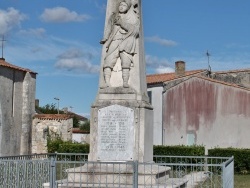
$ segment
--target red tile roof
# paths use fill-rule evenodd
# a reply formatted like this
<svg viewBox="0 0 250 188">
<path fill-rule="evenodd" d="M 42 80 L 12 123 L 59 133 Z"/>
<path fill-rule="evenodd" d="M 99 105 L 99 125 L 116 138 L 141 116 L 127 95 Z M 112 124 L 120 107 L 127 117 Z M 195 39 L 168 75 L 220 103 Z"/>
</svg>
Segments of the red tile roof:
<svg viewBox="0 0 250 188">
<path fill-rule="evenodd" d="M 176 76 L 176 73 L 162 73 L 164 74 L 159 74 L 147 75 L 147 84 L 153 84 L 162 83 L 168 81 L 170 81 L 176 79 L 181 78 L 180 76 Z M 185 72 L 185 76 L 182 76 L 182 77 L 194 75 L 200 73 L 205 72 L 205 70 L 195 70 L 191 71 L 187 71 Z"/>
<path fill-rule="evenodd" d="M 80 130 L 79 128 L 73 128 L 72 131 L 72 133 L 75 133 L 78 134 L 76 133 L 81 134 L 89 134 L 89 131 Z"/>
<path fill-rule="evenodd" d="M 35 118 L 43 120 L 67 120 L 73 118 L 73 117 L 72 115 L 64 114 L 37 114 L 32 118 L 36 119 Z"/>
<path fill-rule="evenodd" d="M 4 60 L 6 59 L 0 58 L 0 66 L 2 66 L 10 68 L 17 70 L 24 71 L 24 72 L 28 72 L 36 74 L 38 73 L 32 71 L 29 69 L 22 68 L 9 63 Z"/>
</svg>

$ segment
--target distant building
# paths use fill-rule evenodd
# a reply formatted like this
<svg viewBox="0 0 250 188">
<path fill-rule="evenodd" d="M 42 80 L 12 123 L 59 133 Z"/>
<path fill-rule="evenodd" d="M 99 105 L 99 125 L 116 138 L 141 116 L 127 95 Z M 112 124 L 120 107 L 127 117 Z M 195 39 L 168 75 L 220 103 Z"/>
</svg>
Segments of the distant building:
<svg viewBox="0 0 250 188">
<path fill-rule="evenodd" d="M 65 141 L 69 141 L 85 143 L 88 139 L 89 135 L 89 132 L 83 131 L 82 131 L 78 128 L 73 128 L 74 124 L 74 119 L 75 117 L 78 121 L 79 125 L 83 124 L 84 122 L 88 121 L 88 119 L 78 114 L 71 112 L 66 108 L 63 109 L 63 111 L 59 111 L 64 114 L 43 114 L 39 109 L 39 100 L 37 99 L 35 100 L 36 108 L 36 114 L 33 118 L 32 133 L 32 153 L 47 153 L 48 151 L 47 144 L 48 138 L 55 139 L 55 138 L 59 138 Z"/>
<path fill-rule="evenodd" d="M 36 114 L 33 119 L 32 134 L 32 153 L 48 153 L 47 145 L 48 135 L 51 139 L 60 138 L 65 141 L 72 141 L 73 116 L 68 114 Z"/>
<path fill-rule="evenodd" d="M 82 130 L 79 128 L 73 128 L 72 133 L 72 141 L 75 142 L 85 144 L 90 144 L 89 139 L 90 133 L 91 132 Z"/>
<path fill-rule="evenodd" d="M 215 72 L 211 73 L 205 70 L 189 71 L 185 71 L 180 74 L 178 72 L 178 67 L 176 67 L 176 72 L 163 74 L 151 75 L 147 75 L 148 90 L 151 96 L 152 104 L 155 110 L 154 123 L 154 145 L 184 145 L 203 144 L 207 148 L 222 147 L 250 148 L 250 138 L 249 140 L 250 131 L 250 69 L 219 72 Z"/>
<path fill-rule="evenodd" d="M 31 135 L 32 117 L 35 112 L 35 97 L 36 77 L 36 73 L 28 69 L 22 68 L 11 64 L 6 62 L 4 58 L 0 58 L 0 123 L 0 156 L 12 155 L 29 154 L 31 147 Z"/>
</svg>

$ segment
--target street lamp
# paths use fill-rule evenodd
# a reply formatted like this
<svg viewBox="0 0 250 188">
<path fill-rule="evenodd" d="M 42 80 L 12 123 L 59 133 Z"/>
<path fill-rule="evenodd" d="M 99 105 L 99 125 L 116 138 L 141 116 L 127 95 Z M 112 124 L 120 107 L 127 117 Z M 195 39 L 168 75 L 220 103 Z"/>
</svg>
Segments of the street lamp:
<svg viewBox="0 0 250 188">
<path fill-rule="evenodd" d="M 61 100 L 57 97 L 56 97 L 53 99 L 57 100 L 58 108 L 57 109 L 59 115 L 59 100 Z"/>
</svg>

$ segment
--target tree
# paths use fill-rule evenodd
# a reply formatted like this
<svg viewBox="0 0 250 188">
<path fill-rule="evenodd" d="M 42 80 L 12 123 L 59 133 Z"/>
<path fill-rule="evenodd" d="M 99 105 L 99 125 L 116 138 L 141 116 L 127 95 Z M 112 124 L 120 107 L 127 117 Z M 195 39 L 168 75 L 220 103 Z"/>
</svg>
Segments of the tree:
<svg viewBox="0 0 250 188">
<path fill-rule="evenodd" d="M 73 116 L 73 128 L 78 128 L 79 126 L 79 119 L 75 116 Z"/>
<path fill-rule="evenodd" d="M 41 107 L 37 107 L 40 112 L 44 114 L 57 114 L 58 113 L 58 109 L 56 108 L 56 104 L 52 104 L 54 103 L 50 104 L 46 104 L 45 106 Z M 60 114 L 63 114 L 63 111 L 59 111 Z"/>
<path fill-rule="evenodd" d="M 80 130 L 87 131 L 85 132 L 90 132 L 90 120 L 86 120 L 88 121 L 84 122 L 84 124 L 80 126 Z"/>
</svg>

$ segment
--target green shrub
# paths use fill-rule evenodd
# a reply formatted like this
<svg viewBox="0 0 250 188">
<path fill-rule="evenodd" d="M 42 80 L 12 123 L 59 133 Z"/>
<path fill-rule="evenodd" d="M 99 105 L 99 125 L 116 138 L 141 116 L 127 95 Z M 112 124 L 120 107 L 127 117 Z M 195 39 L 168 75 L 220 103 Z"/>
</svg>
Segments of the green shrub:
<svg viewBox="0 0 250 188">
<path fill-rule="evenodd" d="M 205 147 L 203 146 L 195 146 L 197 145 L 191 146 L 186 146 L 182 145 L 174 146 L 166 146 L 156 145 L 158 146 L 154 146 L 154 150 L 153 151 L 154 155 L 158 155 L 173 156 L 204 156 L 205 154 Z"/>
<path fill-rule="evenodd" d="M 62 139 L 58 138 L 52 140 L 50 139 L 47 140 L 47 145 L 48 153 L 54 153 L 58 151 L 60 145 L 64 143 L 64 141 Z"/>
<path fill-rule="evenodd" d="M 87 120 L 86 123 L 85 121 L 83 125 L 80 125 L 80 130 L 84 131 L 89 133 L 90 131 L 90 120 Z"/>
<path fill-rule="evenodd" d="M 61 153 L 89 153 L 89 146 L 88 144 L 74 143 L 70 142 L 72 141 L 64 141 L 61 139 L 54 139 L 56 140 L 52 140 L 48 141 L 47 145 L 48 149 L 48 153 L 56 153 L 54 152 Z"/>
<path fill-rule="evenodd" d="M 65 143 L 60 144 L 57 152 L 60 153 L 81 153 L 88 154 L 89 152 L 89 144 L 73 143 L 67 142 L 63 142 Z"/>
<path fill-rule="evenodd" d="M 236 173 L 241 174 L 250 174 L 250 149 L 246 149 L 228 148 L 217 148 L 213 149 L 209 149 L 208 152 L 208 156 L 223 157 L 230 157 L 234 156 L 234 168 Z"/>
</svg>

